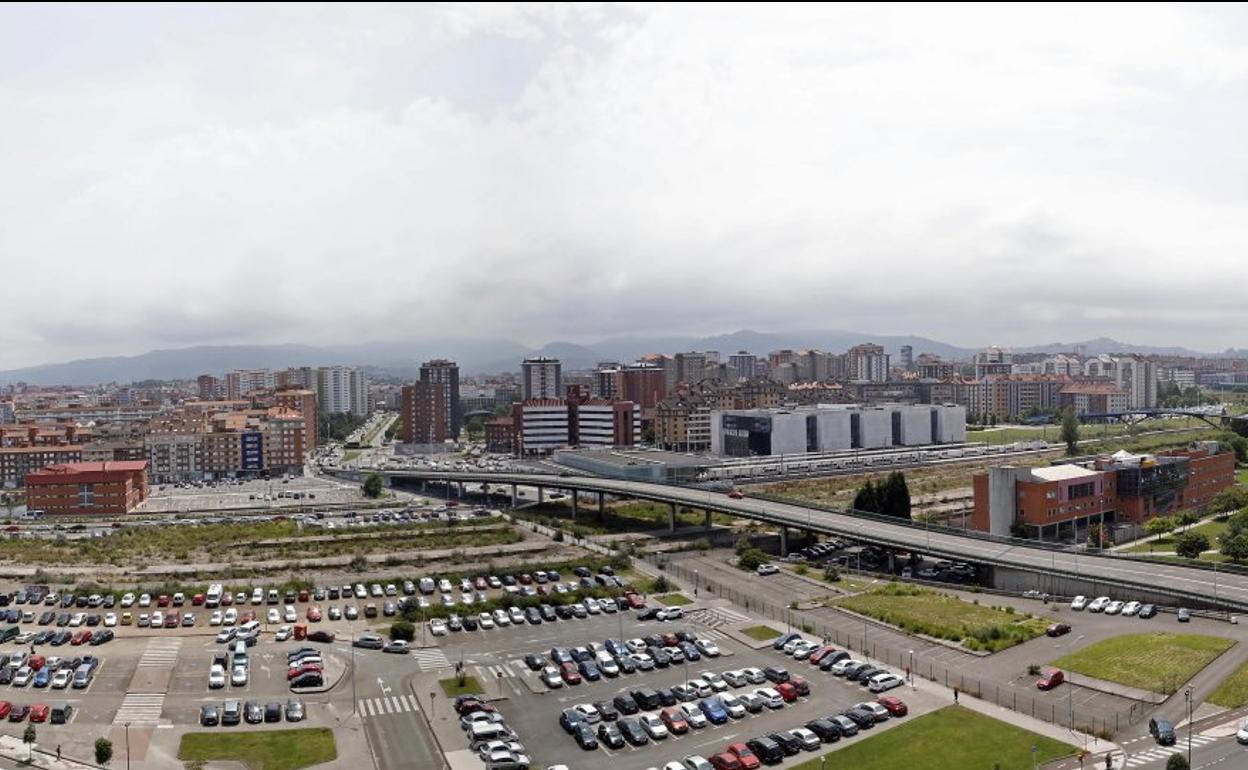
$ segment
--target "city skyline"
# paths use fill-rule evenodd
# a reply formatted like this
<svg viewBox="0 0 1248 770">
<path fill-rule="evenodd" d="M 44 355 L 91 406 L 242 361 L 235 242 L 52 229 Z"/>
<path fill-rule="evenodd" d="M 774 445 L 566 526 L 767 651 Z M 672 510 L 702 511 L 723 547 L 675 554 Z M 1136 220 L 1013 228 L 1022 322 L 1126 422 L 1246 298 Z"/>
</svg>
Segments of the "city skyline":
<svg viewBox="0 0 1248 770">
<path fill-rule="evenodd" d="M 15 6 L 0 11 L 0 90 L 5 108 L 0 246 L 7 270 L 0 368 L 203 344 L 301 342 L 326 345 L 427 334 L 585 340 L 620 334 L 710 333 L 729 328 L 850 328 L 923 335 L 978 346 L 1006 339 L 1021 345 L 1099 336 L 1209 350 L 1239 347 L 1244 314 L 1232 277 L 1245 233 L 1242 145 L 1236 112 L 1248 75 L 1248 49 L 1233 35 L 1245 16 L 1240 7 L 1077 7 L 1057 14 L 1041 7 L 331 7 L 319 8 L 168 6 L 153 9 Z M 57 292 L 29 291 L 52 273 Z M 53 298 L 73 298 L 75 311 L 55 307 Z"/>
</svg>

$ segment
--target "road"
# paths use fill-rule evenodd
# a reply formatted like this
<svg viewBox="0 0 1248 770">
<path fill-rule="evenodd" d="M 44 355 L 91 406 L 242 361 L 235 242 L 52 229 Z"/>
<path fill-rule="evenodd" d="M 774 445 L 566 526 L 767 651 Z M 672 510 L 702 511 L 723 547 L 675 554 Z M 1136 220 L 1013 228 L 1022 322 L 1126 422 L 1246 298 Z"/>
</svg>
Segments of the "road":
<svg viewBox="0 0 1248 770">
<path fill-rule="evenodd" d="M 1167 594 L 1179 601 L 1207 602 L 1212 596 L 1220 605 L 1243 611 L 1248 609 L 1248 576 L 1214 572 L 1195 568 L 1103 555 L 1082 554 L 1027 544 L 1021 541 L 969 536 L 863 516 L 831 512 L 788 503 L 749 498 L 732 500 L 725 493 L 653 483 L 593 477 L 470 471 L 380 470 L 385 475 L 417 481 L 460 482 L 536 486 L 643 499 L 716 511 L 769 523 L 865 541 L 930 555 L 1082 580 L 1092 579 L 1103 585 Z"/>
</svg>

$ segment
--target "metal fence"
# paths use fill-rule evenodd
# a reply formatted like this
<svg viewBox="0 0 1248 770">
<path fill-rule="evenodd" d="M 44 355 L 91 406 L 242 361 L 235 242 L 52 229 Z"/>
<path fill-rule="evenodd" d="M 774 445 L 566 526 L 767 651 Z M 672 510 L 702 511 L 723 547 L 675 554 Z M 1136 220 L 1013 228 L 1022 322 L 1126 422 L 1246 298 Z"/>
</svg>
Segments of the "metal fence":
<svg viewBox="0 0 1248 770">
<path fill-rule="evenodd" d="M 727 599 L 751 612 L 803 633 L 823 638 L 830 644 L 851 652 L 861 652 L 864 656 L 904 672 L 909 672 L 969 696 L 1064 727 L 1108 738 L 1123 729 L 1140 722 L 1147 716 L 1145 703 L 1133 703 L 1128 709 L 1112 711 L 1105 708 L 1075 707 L 1073 703 L 1039 697 L 1010 685 L 968 675 L 959 669 L 928 658 L 923 653 L 897 647 L 879 638 L 872 638 L 871 627 L 904 633 L 870 620 L 854 621 L 853 628 L 798 610 L 768 602 L 756 595 L 743 592 L 694 572 L 680 563 L 680 556 L 663 554 L 648 558 L 655 566 L 676 578 L 710 594 Z"/>
</svg>

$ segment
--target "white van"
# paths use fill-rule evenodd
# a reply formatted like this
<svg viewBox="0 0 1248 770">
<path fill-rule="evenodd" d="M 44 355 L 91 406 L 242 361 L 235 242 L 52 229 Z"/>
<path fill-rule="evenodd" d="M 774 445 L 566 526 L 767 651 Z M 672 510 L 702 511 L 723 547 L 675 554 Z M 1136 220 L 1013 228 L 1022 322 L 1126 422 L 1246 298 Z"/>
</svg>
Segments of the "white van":
<svg viewBox="0 0 1248 770">
<path fill-rule="evenodd" d="M 244 639 L 248 637 L 258 635 L 260 632 L 260 625 L 259 621 L 253 620 L 244 624 L 238 629 L 237 636 Z"/>
<path fill-rule="evenodd" d="M 436 587 L 435 581 L 430 577 L 425 577 L 420 579 L 419 584 L 419 589 L 422 594 L 432 594 Z"/>
<path fill-rule="evenodd" d="M 475 722 L 470 725 L 468 736 L 470 743 L 475 743 L 479 741 L 502 740 L 510 740 L 513 733 L 505 724 L 488 722 Z"/>
</svg>

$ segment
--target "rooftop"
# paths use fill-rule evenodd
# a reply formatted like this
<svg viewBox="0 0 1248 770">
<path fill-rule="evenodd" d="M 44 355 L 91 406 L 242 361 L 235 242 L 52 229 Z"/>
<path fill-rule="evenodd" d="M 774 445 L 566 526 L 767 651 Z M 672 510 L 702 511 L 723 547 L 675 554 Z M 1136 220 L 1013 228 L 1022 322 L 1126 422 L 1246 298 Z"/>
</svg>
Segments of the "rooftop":
<svg viewBox="0 0 1248 770">
<path fill-rule="evenodd" d="M 1033 468 L 1032 473 L 1033 478 L 1043 481 L 1053 482 L 1096 477 L 1100 476 L 1099 472 L 1076 465 L 1066 464 Z"/>
</svg>

